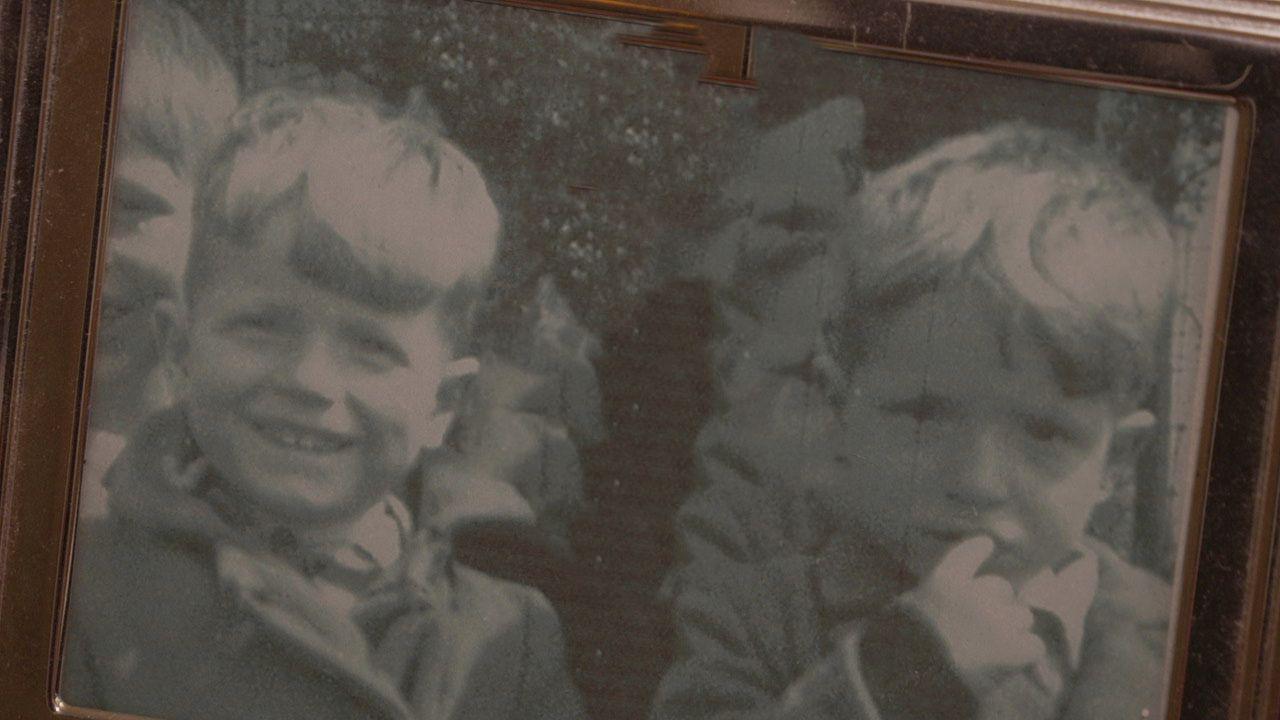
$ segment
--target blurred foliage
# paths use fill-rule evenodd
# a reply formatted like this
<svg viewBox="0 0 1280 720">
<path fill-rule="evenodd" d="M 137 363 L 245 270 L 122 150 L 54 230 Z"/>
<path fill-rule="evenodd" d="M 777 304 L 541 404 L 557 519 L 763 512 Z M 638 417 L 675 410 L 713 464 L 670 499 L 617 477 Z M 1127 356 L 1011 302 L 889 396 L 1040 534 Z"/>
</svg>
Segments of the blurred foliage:
<svg viewBox="0 0 1280 720">
<path fill-rule="evenodd" d="M 760 32 L 755 43 L 758 91 L 698 83 L 703 61 L 699 55 L 624 46 L 616 37 L 621 33 L 644 33 L 645 26 L 464 0 L 376 0 L 355 5 L 324 0 L 230 0 L 223 4 L 186 0 L 239 66 L 246 91 L 323 75 L 352 77 L 374 89 L 392 106 L 429 105 L 446 130 L 483 169 L 505 220 L 505 238 L 489 320 L 491 344 L 516 350 L 531 340 L 538 279 L 549 274 L 587 327 L 600 337 L 610 325 L 626 324 L 646 293 L 695 268 L 702 244 L 722 217 L 717 211 L 717 190 L 760 128 L 787 120 L 840 93 L 858 96 L 867 108 L 865 163 L 873 169 L 896 162 L 946 136 L 1014 117 L 1067 130 L 1089 141 L 1097 137 L 1170 208 L 1203 158 L 1163 158 L 1170 148 L 1204 147 L 1172 141 L 1182 132 L 1208 130 L 1217 115 L 1202 112 L 1192 103 L 827 51 L 793 33 Z"/>
<path fill-rule="evenodd" d="M 558 540 L 569 534 L 582 566 L 570 596 L 539 584 L 552 599 L 576 598 L 567 629 L 570 655 L 591 709 L 600 716 L 642 718 L 671 648 L 667 616 L 652 600 L 674 556 L 672 517 L 695 479 L 693 439 L 714 408 L 709 348 L 720 325 L 703 273 L 702 255 L 715 230 L 731 218 L 719 192 L 752 156 L 753 138 L 842 94 L 861 100 L 864 146 L 854 161 L 871 173 L 901 161 L 944 138 L 1013 119 L 1063 130 L 1102 148 L 1151 192 L 1179 228 L 1193 228 L 1210 195 L 1222 113 L 1214 106 L 1096 88 L 823 50 L 796 34 L 762 31 L 755 35 L 757 90 L 698 83 L 704 60 L 698 55 L 624 46 L 616 36 L 647 32 L 644 26 L 460 0 L 182 0 L 226 50 L 248 92 L 287 82 L 367 92 L 440 125 L 483 170 L 506 223 L 494 290 L 486 314 L 482 371 L 454 439 L 465 473 L 513 483 L 540 512 L 539 523 Z M 1094 514 L 1092 531 L 1132 557 L 1136 507 L 1167 522 L 1168 508 L 1142 505 L 1144 485 L 1166 483 L 1168 472 L 1158 464 L 1120 469 L 1109 480 L 1114 496 Z"/>
<path fill-rule="evenodd" d="M 547 282 L 564 298 L 554 312 L 605 343 L 606 365 L 643 326 L 650 337 L 681 319 L 638 317 L 655 291 L 699 273 L 701 253 L 714 228 L 726 219 L 717 194 L 762 128 L 782 123 L 840 94 L 856 96 L 865 105 L 865 145 L 860 160 L 872 172 L 902 160 L 945 137 L 1013 118 L 1062 129 L 1103 148 L 1152 193 L 1177 226 L 1191 228 L 1203 209 L 1220 147 L 1221 111 L 1200 103 L 828 51 L 793 33 L 759 32 L 755 45 L 758 91 L 698 83 L 703 61 L 698 55 L 623 46 L 617 34 L 646 32 L 643 26 L 465 0 L 375 0 L 354 5 L 326 0 L 185 0 L 232 58 L 248 92 L 281 83 L 306 82 L 372 88 L 384 101 L 436 119 L 485 172 L 505 222 L 505 235 L 486 323 L 485 348 L 534 364 L 547 322 Z M 1095 518 L 1095 531 L 1124 548 L 1133 534 L 1134 475 L 1114 477 L 1117 495 Z M 700 358 L 706 347 L 689 347 L 689 358 Z"/>
<path fill-rule="evenodd" d="M 1125 168 L 1133 179 L 1149 188 L 1154 198 L 1168 213 L 1174 225 L 1185 230 L 1193 229 L 1211 196 L 1222 151 L 1223 115 L 1221 106 L 1199 103 L 1172 101 L 1164 97 L 1113 91 L 1099 94 L 1096 127 L 1098 143 Z"/>
<path fill-rule="evenodd" d="M 644 30 L 616 23 L 459 0 L 448 2 L 370 2 L 356 8 L 303 0 L 244 0 L 248 11 L 242 65 L 247 88 L 255 89 L 319 73 L 348 73 L 376 88 L 392 106 L 429 105 L 450 135 L 483 168 L 497 204 L 504 212 L 505 231 L 489 323 L 489 343 L 512 351 L 529 343 L 539 278 L 550 275 L 583 321 L 598 334 L 607 324 L 623 320 L 632 306 L 659 282 L 661 258 L 695 232 L 717 186 L 717 154 L 733 131 L 734 120 L 752 100 L 750 92 L 696 83 L 702 64 L 698 56 L 624 47 L 615 37 L 620 30 Z"/>
</svg>

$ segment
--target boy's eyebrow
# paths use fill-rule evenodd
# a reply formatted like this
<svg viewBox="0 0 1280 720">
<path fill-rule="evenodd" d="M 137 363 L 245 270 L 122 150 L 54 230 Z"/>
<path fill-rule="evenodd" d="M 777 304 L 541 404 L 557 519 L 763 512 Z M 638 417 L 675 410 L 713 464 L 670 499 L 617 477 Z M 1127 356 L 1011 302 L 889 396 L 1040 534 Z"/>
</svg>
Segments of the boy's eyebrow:
<svg viewBox="0 0 1280 720">
<path fill-rule="evenodd" d="M 249 316 L 275 319 L 285 321 L 291 321 L 296 319 L 300 313 L 298 308 L 287 302 L 271 299 L 254 301 L 240 308 L 238 312 L 230 314 L 223 322 L 230 324 L 238 322 Z"/>
<path fill-rule="evenodd" d="M 886 401 L 881 404 L 882 408 L 895 411 L 903 411 L 927 409 L 949 415 L 959 414 L 962 406 L 960 402 L 954 399 L 943 396 L 922 387 L 918 392 L 901 398 Z"/>
<path fill-rule="evenodd" d="M 1059 408 L 1046 408 L 1041 405 L 1028 405 L 1017 412 L 1017 416 L 1023 422 L 1049 423 L 1064 432 L 1069 439 L 1079 443 L 1091 437 L 1095 426 L 1068 409 Z"/>
<path fill-rule="evenodd" d="M 112 188 L 112 204 L 123 202 L 128 204 L 128 209 L 133 212 L 142 213 L 151 216 L 172 215 L 176 210 L 173 205 L 162 196 L 141 184 L 129 179 L 116 179 Z"/>
<path fill-rule="evenodd" d="M 375 343 L 402 362 L 408 362 L 407 350 L 402 340 L 393 333 L 388 333 L 374 324 L 360 321 L 347 321 L 342 324 L 342 330 L 348 336 L 355 339 Z"/>
<path fill-rule="evenodd" d="M 801 202 L 795 202 L 784 208 L 767 213 L 758 218 L 757 222 L 763 225 L 775 226 L 785 230 L 794 231 L 806 231 L 830 229 L 838 226 L 838 215 L 832 210 L 812 204 Z"/>
</svg>

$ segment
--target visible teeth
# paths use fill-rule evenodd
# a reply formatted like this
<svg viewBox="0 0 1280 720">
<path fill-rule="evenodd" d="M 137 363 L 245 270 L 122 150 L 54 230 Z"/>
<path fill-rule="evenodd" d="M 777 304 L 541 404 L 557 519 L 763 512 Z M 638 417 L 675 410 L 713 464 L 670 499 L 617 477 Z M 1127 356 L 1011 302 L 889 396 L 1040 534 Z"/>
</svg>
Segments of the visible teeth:
<svg viewBox="0 0 1280 720">
<path fill-rule="evenodd" d="M 1008 543 L 1014 543 L 1023 539 L 1024 532 L 1019 524 L 1011 520 L 1003 519 L 992 523 L 991 530 L 998 540 Z"/>
<path fill-rule="evenodd" d="M 302 432 L 280 427 L 267 427 L 259 426 L 259 430 L 272 441 L 280 445 L 293 449 L 316 453 L 325 452 L 335 452 L 345 447 L 346 443 L 323 438 L 311 433 Z"/>
</svg>

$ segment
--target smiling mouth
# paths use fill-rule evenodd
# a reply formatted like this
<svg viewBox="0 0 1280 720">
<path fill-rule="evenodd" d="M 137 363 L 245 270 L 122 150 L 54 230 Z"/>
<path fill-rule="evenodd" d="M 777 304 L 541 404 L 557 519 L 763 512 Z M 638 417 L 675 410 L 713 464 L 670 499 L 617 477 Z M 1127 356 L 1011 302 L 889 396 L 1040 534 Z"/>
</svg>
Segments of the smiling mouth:
<svg viewBox="0 0 1280 720">
<path fill-rule="evenodd" d="M 288 450 L 322 455 L 339 453 L 355 445 L 355 439 L 349 436 L 322 430 L 276 421 L 251 420 L 249 424 L 259 435 L 272 444 Z"/>
<path fill-rule="evenodd" d="M 955 544 L 973 537 L 984 534 L 982 530 L 974 528 L 956 529 L 925 529 L 922 534 L 935 540 L 948 544 Z"/>
</svg>

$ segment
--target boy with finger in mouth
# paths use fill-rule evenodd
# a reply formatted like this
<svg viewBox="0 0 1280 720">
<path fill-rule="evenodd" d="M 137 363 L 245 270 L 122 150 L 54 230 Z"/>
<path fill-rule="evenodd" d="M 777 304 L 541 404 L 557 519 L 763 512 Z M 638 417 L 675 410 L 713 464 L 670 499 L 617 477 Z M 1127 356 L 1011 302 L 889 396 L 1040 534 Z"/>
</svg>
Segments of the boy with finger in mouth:
<svg viewBox="0 0 1280 720">
<path fill-rule="evenodd" d="M 1085 535 L 1091 510 L 1107 497 L 1108 466 L 1152 424 L 1145 404 L 1160 367 L 1157 340 L 1170 306 L 1172 241 L 1156 207 L 1118 172 L 1067 137 L 1022 125 L 1007 125 L 948 141 L 870 180 L 855 200 L 856 233 L 832 251 L 831 266 L 839 279 L 808 375 L 830 397 L 839 426 L 822 452 L 829 467 L 808 487 L 828 529 L 819 547 L 790 551 L 683 586 L 675 602 L 680 651 L 660 690 L 653 717 L 662 720 L 705 718 L 838 718 L 858 720 L 936 718 L 1107 720 L 1157 716 L 1162 706 L 1170 588 Z"/>
</svg>

